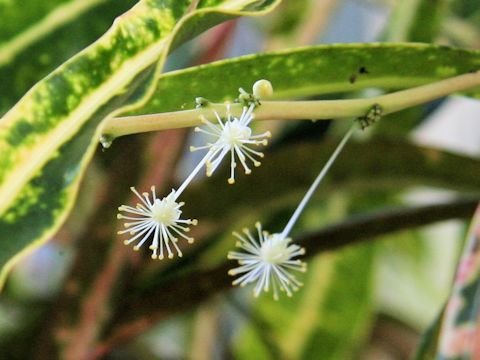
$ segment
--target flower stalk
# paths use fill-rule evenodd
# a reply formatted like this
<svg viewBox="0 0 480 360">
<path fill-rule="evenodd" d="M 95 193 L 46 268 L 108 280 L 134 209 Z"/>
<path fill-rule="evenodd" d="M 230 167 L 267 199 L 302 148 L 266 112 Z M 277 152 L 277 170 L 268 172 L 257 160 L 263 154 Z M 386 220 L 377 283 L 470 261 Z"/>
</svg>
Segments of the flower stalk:
<svg viewBox="0 0 480 360">
<path fill-rule="evenodd" d="M 330 157 L 304 196 L 291 217 L 281 234 L 282 236 L 286 238 L 297 221 L 302 212 L 309 201 L 331 167 L 357 127 L 354 123 L 349 130 L 344 136 L 332 155 Z"/>
<path fill-rule="evenodd" d="M 278 300 L 280 291 L 285 292 L 290 297 L 303 285 L 292 272 L 305 272 L 307 268 L 306 263 L 297 258 L 305 254 L 305 249 L 293 243 L 289 234 L 307 204 L 357 127 L 356 122 L 350 128 L 324 166 L 306 193 L 282 232 L 271 234 L 263 230 L 261 224 L 257 222 L 255 226 L 257 230 L 257 237 L 253 236 L 247 228 L 243 229 L 243 234 L 232 233 L 238 240 L 236 245 L 241 251 L 229 251 L 228 259 L 237 261 L 239 266 L 230 270 L 229 275 L 240 276 L 231 283 L 234 285 L 245 286 L 250 283 L 256 283 L 253 293 L 256 298 L 263 292 L 269 292 L 272 288 L 274 300 Z M 375 105 L 372 109 L 376 112 L 377 108 Z M 359 117 L 358 121 L 362 124 Z"/>
<path fill-rule="evenodd" d="M 418 105 L 429 102 L 456 92 L 468 90 L 480 86 L 480 70 L 472 73 L 461 75 L 429 84 L 376 97 L 361 99 L 338 100 L 298 101 L 262 101 L 261 105 L 255 112 L 255 120 L 296 120 L 305 119 L 320 120 L 349 118 L 363 116 L 373 105 L 379 105 L 385 115 Z M 225 104 L 209 103 L 207 107 L 190 110 L 144 115 L 122 117 L 106 119 L 101 133 L 111 139 L 126 135 L 177 128 L 191 127 L 201 125 L 201 117 L 214 121 L 212 110 L 222 117 L 227 115 Z M 230 108 L 231 115 L 238 117 L 242 114 L 243 104 L 232 104 Z"/>
</svg>

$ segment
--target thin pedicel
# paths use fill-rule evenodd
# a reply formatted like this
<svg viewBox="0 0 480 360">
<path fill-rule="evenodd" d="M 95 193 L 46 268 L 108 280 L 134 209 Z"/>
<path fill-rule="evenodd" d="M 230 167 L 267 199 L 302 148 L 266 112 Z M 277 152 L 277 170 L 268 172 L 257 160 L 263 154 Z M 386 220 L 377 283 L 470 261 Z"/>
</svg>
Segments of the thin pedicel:
<svg viewBox="0 0 480 360">
<path fill-rule="evenodd" d="M 255 297 L 258 297 L 262 290 L 267 293 L 272 288 L 274 300 L 279 300 L 279 290 L 285 292 L 290 298 L 302 285 L 291 271 L 306 272 L 306 263 L 296 258 L 305 254 L 305 249 L 293 243 L 288 236 L 297 220 L 315 191 L 354 132 L 355 128 L 355 123 L 346 134 L 341 141 L 306 193 L 282 232 L 271 234 L 263 230 L 260 223 L 256 222 L 257 238 L 253 236 L 247 228 L 243 229 L 243 234 L 232 233 L 238 239 L 236 246 L 243 251 L 229 251 L 228 259 L 237 260 L 239 266 L 229 271 L 229 276 L 241 275 L 233 281 L 233 285 L 245 286 L 250 283 L 256 283 L 253 292 Z"/>
</svg>

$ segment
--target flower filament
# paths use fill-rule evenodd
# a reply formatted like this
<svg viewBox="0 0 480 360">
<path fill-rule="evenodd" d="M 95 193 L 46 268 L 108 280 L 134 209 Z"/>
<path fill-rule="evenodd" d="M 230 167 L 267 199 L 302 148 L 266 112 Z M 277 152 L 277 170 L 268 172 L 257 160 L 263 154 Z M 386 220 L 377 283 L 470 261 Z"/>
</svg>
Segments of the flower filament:
<svg viewBox="0 0 480 360">
<path fill-rule="evenodd" d="M 240 277 L 233 281 L 233 285 L 245 286 L 249 283 L 256 282 L 254 290 L 254 296 L 258 297 L 262 290 L 267 293 L 272 287 L 273 291 L 273 296 L 275 300 L 279 300 L 279 290 L 285 292 L 289 297 L 303 285 L 290 272 L 291 270 L 305 272 L 306 270 L 306 264 L 300 260 L 293 258 L 305 254 L 305 250 L 297 245 L 291 243 L 291 239 L 282 236 L 282 234 L 270 234 L 262 229 L 261 224 L 257 222 L 256 226 L 258 234 L 258 240 L 254 238 L 248 229 L 243 229 L 243 235 L 235 232 L 234 236 L 238 238 L 237 247 L 241 248 L 245 252 L 237 252 L 233 251 L 228 254 L 228 259 L 237 260 L 240 266 L 229 271 L 229 274 L 233 276 L 242 274 Z"/>
<path fill-rule="evenodd" d="M 227 105 L 227 115 L 224 123 L 216 111 L 213 112 L 217 120 L 217 124 L 213 123 L 203 116 L 200 118 L 205 127 L 196 127 L 194 131 L 203 133 L 214 138 L 215 142 L 210 142 L 203 146 L 197 147 L 191 146 L 189 150 L 194 151 L 208 149 L 207 155 L 204 160 L 206 167 L 206 175 L 211 176 L 219 166 L 225 156 L 230 155 L 230 176 L 228 180 L 229 185 L 235 183 L 235 170 L 238 158 L 246 174 L 250 174 L 252 171 L 248 165 L 247 161 L 251 161 L 256 168 L 261 164 L 258 158 L 263 158 L 265 154 L 250 147 L 255 146 L 268 145 L 268 138 L 272 136 L 269 131 L 256 135 L 252 135 L 250 124 L 254 117 L 253 111 L 256 105 L 252 104 L 248 108 L 244 107 L 241 115 L 238 119 L 230 114 L 230 105 Z"/>
<path fill-rule="evenodd" d="M 119 207 L 119 211 L 130 214 L 128 215 L 118 214 L 116 218 L 128 220 L 123 226 L 127 229 L 117 232 L 120 234 L 128 233 L 132 236 L 123 242 L 127 245 L 137 241 L 137 244 L 133 247 L 136 252 L 153 234 L 153 238 L 150 247 L 153 259 L 162 259 L 165 257 L 164 250 L 169 259 L 174 257 L 174 250 L 181 258 L 182 252 L 177 244 L 179 236 L 184 239 L 189 243 L 193 243 L 194 239 L 186 235 L 190 230 L 189 225 L 197 225 L 197 219 L 180 219 L 182 211 L 180 209 L 185 203 L 176 201 L 180 194 L 173 189 L 170 194 L 161 199 L 156 197 L 154 185 L 151 188 L 151 200 L 149 193 L 139 194 L 136 189 L 132 187 L 131 189 L 141 202 L 134 207 L 123 205 Z"/>
</svg>

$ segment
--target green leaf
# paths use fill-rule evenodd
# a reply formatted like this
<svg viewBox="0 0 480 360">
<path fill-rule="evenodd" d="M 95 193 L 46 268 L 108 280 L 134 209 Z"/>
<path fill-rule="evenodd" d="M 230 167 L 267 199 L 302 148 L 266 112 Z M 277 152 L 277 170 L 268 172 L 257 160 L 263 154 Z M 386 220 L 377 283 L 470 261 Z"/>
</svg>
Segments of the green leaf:
<svg viewBox="0 0 480 360">
<path fill-rule="evenodd" d="M 447 0 L 405 0 L 401 2 L 398 2 L 391 18 L 388 28 L 386 37 L 390 41 L 432 42 L 438 34 L 441 27 L 441 23 L 446 12 L 447 4 Z"/>
<path fill-rule="evenodd" d="M 422 335 L 415 353 L 412 359 L 415 360 L 429 360 L 434 358 L 437 344 L 438 340 L 438 336 L 440 332 L 441 323 L 441 319 L 444 313 L 444 309 L 443 307 L 431 324 L 429 326 Z"/>
<path fill-rule="evenodd" d="M 99 134 L 99 125 L 104 118 L 138 106 L 149 97 L 171 45 L 177 45 L 206 29 L 226 19 L 242 15 L 258 15 L 270 10 L 279 2 L 275 0 L 263 1 L 248 0 L 201 2 L 196 10 L 189 9 L 193 2 L 186 0 L 142 0 L 128 12 L 116 19 L 109 31 L 100 39 L 64 64 L 32 88 L 0 121 L 0 228 L 0 265 L 2 269 L 0 283 L 4 281 L 7 273 L 15 261 L 27 251 L 49 239 L 63 222 L 74 203 L 81 177 L 94 152 Z"/>
<path fill-rule="evenodd" d="M 405 89 L 480 69 L 480 52 L 425 44 L 377 43 L 379 44 L 356 44 L 322 45 L 240 57 L 172 72 L 164 74 L 155 91 L 155 95 L 139 110 L 130 114 L 156 113 L 194 107 L 194 97 L 202 96 L 212 101 L 232 100 L 237 96 L 239 86 L 249 90 L 255 81 L 262 78 L 270 80 L 274 88 L 274 99 L 293 97 L 312 96 L 321 94 L 351 92 L 367 88 L 381 88 L 389 90 Z M 480 98 L 480 89 L 470 92 L 471 96 Z"/>
<path fill-rule="evenodd" d="M 0 14 L 2 14 L 2 23 L 0 27 L 0 115 L 4 113 L 20 99 L 28 89 L 67 59 L 94 41 L 106 31 L 114 18 L 135 4 L 136 0 L 52 0 L 46 1 L 27 0 L 23 1 L 0 1 Z"/>
<path fill-rule="evenodd" d="M 252 335 L 261 331 L 268 331 L 268 336 L 288 359 L 342 359 L 351 357 L 363 341 L 369 325 L 372 306 L 371 285 L 373 250 L 372 246 L 360 246 L 320 256 L 309 263 L 309 270 L 304 280 L 305 286 L 291 299 L 273 300 L 266 294 L 255 302 L 252 316 L 256 322 L 263 325 L 261 329 L 248 325 L 236 345 L 235 352 L 238 357 L 248 359 L 252 353 L 270 354 L 272 358 L 276 358 L 262 341 L 262 337 Z"/>
<path fill-rule="evenodd" d="M 447 14 L 448 4 L 448 0 L 422 0 L 420 3 L 415 14 L 414 21 L 410 29 L 407 37 L 409 41 L 424 42 L 431 42 L 436 38 L 442 27 L 442 23 Z"/>
<path fill-rule="evenodd" d="M 280 11 L 275 13 L 270 19 L 269 28 L 271 35 L 269 36 L 292 36 L 304 23 L 307 16 L 312 10 L 313 5 L 307 0 L 298 0 L 296 1 L 285 1 L 280 8 Z"/>
</svg>

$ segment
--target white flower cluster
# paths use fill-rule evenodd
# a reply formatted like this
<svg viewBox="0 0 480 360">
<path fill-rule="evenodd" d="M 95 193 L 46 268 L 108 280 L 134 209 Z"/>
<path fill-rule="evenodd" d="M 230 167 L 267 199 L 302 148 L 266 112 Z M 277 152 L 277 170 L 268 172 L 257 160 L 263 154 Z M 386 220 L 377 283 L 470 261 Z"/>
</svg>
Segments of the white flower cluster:
<svg viewBox="0 0 480 360">
<path fill-rule="evenodd" d="M 173 248 L 181 258 L 182 253 L 177 244 L 178 240 L 178 236 L 192 243 L 194 239 L 185 235 L 190 229 L 187 225 L 197 225 L 197 219 L 190 219 L 184 220 L 179 218 L 182 212 L 180 208 L 185 204 L 176 202 L 178 196 L 174 189 L 168 196 L 162 199 L 156 198 L 155 187 L 152 186 L 151 191 L 152 199 L 149 198 L 149 193 L 144 193 L 140 195 L 133 186 L 131 189 L 140 200 L 136 207 L 121 205 L 118 210 L 137 216 L 127 216 L 119 213 L 116 218 L 128 220 L 129 222 L 124 223 L 125 230 L 119 231 L 119 234 L 129 233 L 131 237 L 123 242 L 127 245 L 137 242 L 133 249 L 138 251 L 149 238 L 153 238 L 149 248 L 152 250 L 152 259 L 164 259 L 164 249 L 166 250 L 168 258 L 174 258 Z"/>
<path fill-rule="evenodd" d="M 230 105 L 227 105 L 227 116 L 224 123 L 218 114 L 214 112 L 218 124 L 210 122 L 205 116 L 200 116 L 201 121 L 206 125 L 206 128 L 196 127 L 194 131 L 203 133 L 213 137 L 214 141 L 200 147 L 191 146 L 189 150 L 194 151 L 208 149 L 206 161 L 206 172 L 207 176 L 211 176 L 226 155 L 230 153 L 230 176 L 227 181 L 231 184 L 235 184 L 235 178 L 234 173 L 237 165 L 236 160 L 238 158 L 246 174 L 250 174 L 251 170 L 247 164 L 247 160 L 251 161 L 256 168 L 262 164 L 254 157 L 263 158 L 264 154 L 251 148 L 253 146 L 268 145 L 268 139 L 272 135 L 268 131 L 262 134 L 252 135 L 250 124 L 254 117 L 253 111 L 256 104 L 251 104 L 248 108 L 244 107 L 242 114 L 239 118 L 233 117 L 230 112 Z"/>
<path fill-rule="evenodd" d="M 254 296 L 257 297 L 263 289 L 266 293 L 272 288 L 274 299 L 278 300 L 279 290 L 283 291 L 290 297 L 302 284 L 290 272 L 291 270 L 305 272 L 306 270 L 306 263 L 294 258 L 305 254 L 305 250 L 297 245 L 291 243 L 291 239 L 286 237 L 282 234 L 270 234 L 262 229 L 261 225 L 258 221 L 256 225 L 258 236 L 258 240 L 254 238 L 248 229 L 243 230 L 244 235 L 235 232 L 233 235 L 238 238 L 236 246 L 242 249 L 244 252 L 231 251 L 228 255 L 228 259 L 237 260 L 240 266 L 229 271 L 229 274 L 233 276 L 242 274 L 240 277 L 233 281 L 233 285 L 237 285 L 244 286 L 250 283 L 256 283 L 254 290 Z"/>
<path fill-rule="evenodd" d="M 186 235 L 190 230 L 189 225 L 197 225 L 197 219 L 181 219 L 183 202 L 178 202 L 178 198 L 203 167 L 205 167 L 207 176 L 211 176 L 218 168 L 224 158 L 229 155 L 230 159 L 230 175 L 227 183 L 235 184 L 235 171 L 238 161 L 247 175 L 252 171 L 249 164 L 258 167 L 264 155 L 257 147 L 266 145 L 271 135 L 269 131 L 259 134 L 253 134 L 251 126 L 256 106 L 260 106 L 260 99 L 272 95 L 272 86 L 267 80 L 259 80 L 253 87 L 253 96 L 240 89 L 239 101 L 244 103 L 243 110 L 239 118 L 231 115 L 231 107 L 227 104 L 224 119 L 217 111 L 213 111 L 213 120 L 200 116 L 203 127 L 196 127 L 195 131 L 208 135 L 212 140 L 203 146 L 190 148 L 191 151 L 206 150 L 206 154 L 177 190 L 173 190 L 166 197 L 158 198 L 153 185 L 150 193 L 140 194 L 133 186 L 131 189 L 140 201 L 135 207 L 122 205 L 119 209 L 118 219 L 127 220 L 119 234 L 128 234 L 129 238 L 123 242 L 127 245 L 135 243 L 134 250 L 139 250 L 145 242 L 149 242 L 153 259 L 173 258 L 175 253 L 181 258 L 182 252 L 177 239 L 182 239 L 191 244 L 195 239 Z M 256 297 L 263 291 L 268 292 L 272 290 L 274 299 L 278 299 L 281 291 L 290 296 L 302 285 L 292 272 L 306 272 L 306 264 L 297 258 L 305 254 L 305 250 L 291 241 L 288 234 L 310 198 L 352 133 L 353 126 L 335 151 L 306 194 L 282 233 L 270 234 L 262 229 L 260 223 L 256 223 L 257 237 L 253 236 L 248 229 L 244 229 L 243 234 L 233 233 L 238 240 L 236 244 L 241 251 L 230 251 L 227 258 L 238 261 L 239 266 L 229 271 L 232 276 L 241 275 L 233 281 L 233 285 L 245 286 L 250 283 L 255 283 L 253 292 Z M 205 100 L 201 99 L 203 106 Z"/>
<path fill-rule="evenodd" d="M 204 133 L 212 137 L 212 141 L 205 145 L 197 148 L 191 146 L 191 151 L 206 149 L 206 154 L 177 190 L 172 190 L 168 196 L 158 199 L 153 186 L 150 193 L 140 194 L 134 187 L 130 188 L 140 201 L 135 207 L 123 205 L 119 207 L 120 213 L 116 216 L 120 219 L 127 220 L 124 224 L 125 229 L 118 233 L 131 236 L 123 242 L 127 245 L 135 243 L 133 248 L 137 251 L 149 240 L 153 259 L 173 258 L 175 251 L 180 258 L 182 253 L 177 241 L 180 237 L 190 243 L 195 240 L 185 234 L 190 231 L 189 225 L 196 225 L 198 220 L 186 219 L 181 219 L 183 202 L 178 202 L 179 197 L 197 174 L 205 166 L 207 176 L 211 176 L 219 166 L 223 159 L 230 153 L 230 176 L 227 181 L 232 185 L 235 181 L 235 170 L 238 160 L 247 174 L 252 173 L 247 161 L 251 161 L 256 168 L 261 164 L 257 159 L 265 157 L 263 153 L 251 147 L 266 146 L 271 132 L 266 132 L 262 134 L 253 134 L 250 126 L 254 116 L 255 103 L 244 106 L 241 116 L 237 118 L 231 114 L 230 105 L 226 104 L 226 116 L 223 121 L 217 111 L 212 111 L 215 123 L 200 115 L 200 120 L 205 124 L 205 128 L 197 127 L 194 131 Z M 256 92 L 268 93 L 264 81 L 258 81 L 254 87 Z"/>
</svg>

